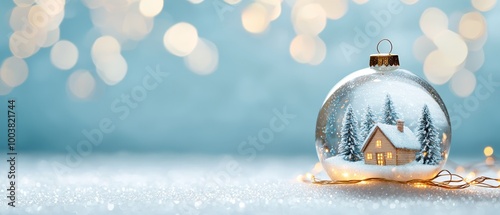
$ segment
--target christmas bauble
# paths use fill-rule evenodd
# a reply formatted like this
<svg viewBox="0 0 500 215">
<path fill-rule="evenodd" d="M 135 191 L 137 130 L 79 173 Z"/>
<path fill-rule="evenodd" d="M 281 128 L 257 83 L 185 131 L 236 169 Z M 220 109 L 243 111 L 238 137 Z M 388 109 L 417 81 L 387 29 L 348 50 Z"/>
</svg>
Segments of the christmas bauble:
<svg viewBox="0 0 500 215">
<path fill-rule="evenodd" d="M 451 127 L 448 112 L 441 98 L 434 88 L 424 80 L 410 72 L 399 68 L 399 60 L 397 55 L 391 53 L 383 54 L 370 55 L 370 67 L 353 72 L 335 85 L 328 94 L 318 115 L 316 131 L 316 146 L 318 156 L 326 172 L 332 180 L 346 180 L 363 179 L 375 177 L 402 181 L 414 179 L 426 179 L 431 178 L 441 170 L 447 160 L 451 141 Z"/>
</svg>

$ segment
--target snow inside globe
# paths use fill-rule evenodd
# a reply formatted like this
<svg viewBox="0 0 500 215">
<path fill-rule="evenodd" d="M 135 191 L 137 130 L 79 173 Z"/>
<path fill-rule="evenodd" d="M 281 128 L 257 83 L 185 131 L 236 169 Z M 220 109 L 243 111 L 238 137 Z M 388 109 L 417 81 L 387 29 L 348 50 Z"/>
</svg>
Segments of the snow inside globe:
<svg viewBox="0 0 500 215">
<path fill-rule="evenodd" d="M 451 137 L 451 129 L 449 117 L 446 107 L 435 89 L 424 80 L 406 70 L 400 69 L 398 56 L 390 53 L 370 55 L 370 67 L 355 72 L 347 76 L 334 86 L 327 96 L 319 113 L 316 128 L 316 149 L 323 168 L 332 180 L 360 180 L 374 177 L 402 181 L 417 179 L 428 179 L 434 177 L 443 167 L 447 159 L 450 147 Z"/>
</svg>

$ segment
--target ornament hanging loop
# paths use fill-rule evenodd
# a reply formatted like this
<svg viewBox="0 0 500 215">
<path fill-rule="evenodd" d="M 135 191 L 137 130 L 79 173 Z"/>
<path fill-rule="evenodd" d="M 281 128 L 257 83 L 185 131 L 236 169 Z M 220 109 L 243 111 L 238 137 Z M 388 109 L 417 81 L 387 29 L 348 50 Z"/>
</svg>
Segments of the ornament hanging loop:
<svg viewBox="0 0 500 215">
<path fill-rule="evenodd" d="M 389 39 L 385 38 L 383 39 L 378 42 L 376 47 L 378 54 L 380 54 L 379 47 L 380 43 L 384 41 L 385 41 L 389 42 L 390 46 L 390 50 L 388 54 L 390 55 L 391 54 L 393 49 L 393 45 L 391 41 Z"/>
<path fill-rule="evenodd" d="M 381 71 L 392 70 L 398 67 L 399 67 L 399 59 L 397 54 L 392 54 L 393 46 L 392 42 L 388 39 L 384 38 L 378 42 L 376 47 L 378 54 L 374 54 L 370 55 L 370 61 L 369 63 L 370 67 L 374 68 Z M 385 53 L 381 54 L 379 48 L 380 44 L 384 41 L 387 41 L 390 45 L 390 49 L 389 53 Z"/>
</svg>

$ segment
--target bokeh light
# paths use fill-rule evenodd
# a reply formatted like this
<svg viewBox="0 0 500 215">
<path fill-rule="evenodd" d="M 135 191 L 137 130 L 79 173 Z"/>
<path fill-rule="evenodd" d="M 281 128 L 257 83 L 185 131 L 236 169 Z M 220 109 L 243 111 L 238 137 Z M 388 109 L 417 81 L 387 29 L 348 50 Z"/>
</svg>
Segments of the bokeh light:
<svg viewBox="0 0 500 215">
<path fill-rule="evenodd" d="M 125 59 L 122 55 L 109 55 L 99 59 L 95 64 L 97 69 L 97 73 L 102 80 L 108 85 L 112 86 L 117 84 L 123 80 L 127 73 L 128 65 Z"/>
<path fill-rule="evenodd" d="M 13 56 L 6 59 L 2 64 L 2 65 L 0 69 L 0 77 L 3 83 L 9 87 L 16 87 L 20 85 L 27 79 L 29 71 L 28 70 L 28 66 L 26 62 L 22 59 Z"/>
<path fill-rule="evenodd" d="M 38 29 L 43 29 L 47 28 L 50 22 L 51 22 L 52 16 L 51 16 L 45 12 L 47 11 L 39 5 L 36 5 L 31 7 L 28 15 L 29 19 L 29 23 L 34 27 Z"/>
<path fill-rule="evenodd" d="M 460 97 L 465 97 L 469 96 L 474 92 L 477 82 L 474 72 L 478 71 L 483 66 L 485 59 L 483 48 L 488 36 L 487 31 L 487 24 L 486 20 L 480 12 L 471 12 L 464 14 L 460 12 L 455 12 L 449 17 L 442 11 L 436 8 L 428 8 L 422 14 L 420 20 L 420 26 L 425 36 L 422 36 L 415 40 L 413 47 L 413 52 L 416 58 L 421 62 L 424 57 L 424 73 L 426 77 L 431 83 L 438 84 L 443 84 L 450 81 L 449 86 L 451 91 L 456 95 Z"/>
<path fill-rule="evenodd" d="M 46 30 L 53 30 L 59 27 L 63 20 L 65 16 L 65 12 L 63 9 L 61 12 L 51 17 L 51 18 L 46 28 Z"/>
<path fill-rule="evenodd" d="M 442 51 L 446 58 L 445 59 L 444 63 L 448 64 L 452 66 L 458 66 L 464 62 L 468 54 L 468 49 L 467 45 L 460 36 L 456 33 L 452 31 L 448 30 L 443 30 L 436 35 L 433 39 L 434 44 L 437 46 L 440 51 Z"/>
<path fill-rule="evenodd" d="M 171 53 L 177 56 L 183 57 L 188 55 L 194 50 L 197 45 L 199 39 L 197 29 L 192 25 L 188 23 L 184 22 L 180 22 L 170 27 L 165 33 L 163 38 L 163 42 L 166 49 Z"/>
<path fill-rule="evenodd" d="M 321 63 L 324 59 L 326 55 L 326 46 L 324 42 L 320 38 L 316 36 L 306 35 L 297 35 L 291 42 L 289 50 L 291 55 L 294 60 L 300 63 L 306 64 L 317 65 Z"/>
<path fill-rule="evenodd" d="M 46 0 L 35 0 L 36 4 L 36 5 L 32 7 L 36 7 L 38 6 L 42 8 L 46 14 L 50 16 L 54 16 L 63 12 L 65 8 L 66 0 L 56 0 L 58 1 L 50 0 L 52 1 Z"/>
<path fill-rule="evenodd" d="M 30 9 L 30 7 L 18 7 L 20 6 L 16 7 L 12 10 L 9 22 L 11 28 L 15 31 L 20 31 L 26 26 L 24 25 L 29 25 L 27 19 Z"/>
<path fill-rule="evenodd" d="M 19 6 L 14 7 L 10 15 L 9 24 L 14 32 L 9 39 L 9 48 L 13 55 L 20 58 L 27 58 L 37 53 L 41 47 L 48 47 L 59 41 L 59 26 L 64 18 L 64 11 L 65 1 L 36 1 L 24 0 L 17 1 L 13 1 Z"/>
<path fill-rule="evenodd" d="M 244 9 L 241 15 L 241 19 L 244 29 L 251 33 L 252 33 L 256 34 L 261 33 L 267 29 L 271 20 L 269 15 L 268 10 L 263 4 L 258 2 L 254 2 L 248 6 Z"/>
<path fill-rule="evenodd" d="M 70 93 L 75 97 L 79 99 L 86 99 L 90 97 L 94 91 L 96 83 L 95 79 L 94 78 L 90 72 L 85 70 L 80 70 L 73 72 L 69 77 L 67 81 L 67 86 Z"/>
<path fill-rule="evenodd" d="M 200 38 L 195 48 L 189 55 L 184 58 L 184 62 L 189 69 L 196 74 L 201 75 L 207 75 L 213 73 L 216 69 L 218 65 L 219 59 L 218 50 L 215 44 L 208 40 Z"/>
<path fill-rule="evenodd" d="M 133 11 L 126 13 L 124 18 L 123 19 L 123 23 L 121 29 L 121 34 L 127 38 L 133 40 L 138 41 L 142 40 L 145 36 L 149 34 L 153 28 L 154 23 L 152 18 L 144 16 L 137 11 Z"/>
<path fill-rule="evenodd" d="M 467 39 L 472 40 L 478 39 L 484 35 L 486 31 L 486 22 L 484 18 L 480 13 L 476 12 L 471 12 L 463 15 L 460 21 L 459 26 L 459 31 L 460 35 Z"/>
<path fill-rule="evenodd" d="M 241 2 L 241 0 L 224 0 L 225 3 L 226 1 L 226 3 L 231 5 L 235 5 Z"/>
<path fill-rule="evenodd" d="M 370 0 L 353 0 L 354 3 L 362 5 L 360 4 L 364 4 L 368 2 Z"/>
<path fill-rule="evenodd" d="M 346 0 L 316 0 L 316 2 L 320 4 L 323 8 L 326 13 L 327 17 L 330 19 L 336 20 L 341 18 L 347 13 L 348 9 L 348 1 Z"/>
<path fill-rule="evenodd" d="M 420 0 L 401 0 L 402 3 L 403 1 L 403 3 L 408 5 L 412 5 L 418 2 Z"/>
<path fill-rule="evenodd" d="M 51 6 L 42 6 L 39 4 L 31 7 L 28 16 L 29 23 L 34 27 L 40 30 L 53 30 L 59 27 L 61 23 L 64 18 L 64 5 L 56 6 L 55 7 Z M 49 10 L 43 9 L 49 7 L 54 9 Z M 42 2 L 49 2 L 47 1 L 39 1 Z M 53 4 L 56 5 L 58 4 Z"/>
<path fill-rule="evenodd" d="M 78 49 L 72 42 L 64 40 L 62 40 L 53 45 L 50 54 L 50 58 L 53 65 L 58 68 L 62 70 L 66 70 L 70 69 L 77 63 L 79 54 Z"/>
<path fill-rule="evenodd" d="M 467 175 L 465 178 L 465 181 L 470 182 L 476 178 L 476 174 L 475 172 L 471 172 L 468 174 Z"/>
<path fill-rule="evenodd" d="M 108 85 L 115 85 L 121 81 L 122 81 L 126 74 L 128 69 L 128 65 L 126 61 L 121 54 L 121 45 L 114 37 L 110 36 L 102 36 L 95 41 L 92 47 L 91 53 L 92 59 L 96 67 L 97 73 L 102 80 Z"/>
<path fill-rule="evenodd" d="M 476 86 L 476 79 L 475 75 L 471 72 L 465 69 L 462 69 L 454 74 L 450 82 L 450 86 L 452 90 L 457 96 L 462 97 L 466 97 L 472 94 Z"/>
<path fill-rule="evenodd" d="M 429 54 L 426 58 L 424 62 L 424 75 L 431 83 L 440 85 L 445 83 L 451 79 L 457 68 L 446 63 L 445 62 L 447 59 L 446 55 L 440 50 L 435 50 Z"/>
<path fill-rule="evenodd" d="M 464 174 L 465 172 L 465 168 L 461 166 L 457 166 L 459 167 L 456 167 L 455 171 L 459 174 Z"/>
<path fill-rule="evenodd" d="M 327 48 L 326 50 L 326 45 L 322 39 L 318 37 L 314 37 L 315 43 L 315 52 L 313 57 L 309 62 L 309 64 L 313 65 L 317 65 L 321 64 L 324 60 L 326 56 Z"/>
<path fill-rule="evenodd" d="M 485 160 L 486 165 L 494 165 L 495 163 L 495 159 L 492 157 L 487 157 Z"/>
<path fill-rule="evenodd" d="M 14 0 L 14 2 L 17 6 L 22 7 L 28 7 L 34 4 L 35 2 L 35 0 Z"/>
<path fill-rule="evenodd" d="M 483 151 L 485 156 L 486 156 L 488 157 L 493 155 L 494 151 L 494 149 L 490 146 L 486 146 L 488 147 L 485 147 Z"/>
<path fill-rule="evenodd" d="M 93 24 L 96 27 L 101 30 L 101 34 L 106 35 L 111 35 L 117 37 L 118 35 L 119 27 L 121 29 L 123 16 L 124 16 L 123 11 L 117 11 L 113 13 L 116 15 L 112 16 L 114 15 L 108 11 L 102 6 L 100 6 L 90 11 L 91 17 L 90 17 Z"/>
<path fill-rule="evenodd" d="M 203 2 L 205 0 L 188 0 L 190 3 L 195 4 L 199 4 Z"/>
<path fill-rule="evenodd" d="M 270 21 L 276 20 L 281 14 L 281 10 L 282 10 L 281 6 L 282 0 L 256 0 L 264 6 L 266 7 L 268 16 L 269 16 Z"/>
<path fill-rule="evenodd" d="M 52 16 L 46 28 L 44 28 L 48 31 L 55 30 L 53 29 L 59 28 L 59 27 L 64 19 L 64 16 L 66 12 L 63 9 L 62 11 L 54 16 Z"/>
<path fill-rule="evenodd" d="M 11 87 L 7 85 L 0 79 L 0 95 L 3 95 L 1 96 L 9 94 L 12 90 L 12 87 Z"/>
<path fill-rule="evenodd" d="M 114 37 L 110 36 L 102 36 L 95 40 L 94 44 L 93 44 L 91 52 L 93 58 L 97 58 L 101 56 L 102 55 L 111 55 L 120 54 L 121 50 L 121 46 L 120 44 Z"/>
<path fill-rule="evenodd" d="M 323 31 L 326 25 L 326 14 L 321 5 L 315 3 L 311 4 L 307 4 L 299 9 L 296 16 L 294 20 L 294 27 L 297 34 L 307 34 L 316 35 Z"/>
<path fill-rule="evenodd" d="M 86 5 L 91 9 L 90 14 L 93 25 L 99 29 L 101 35 L 107 35 L 115 37 L 124 47 L 131 44 L 134 44 L 134 41 L 139 41 L 143 39 L 152 31 L 154 24 L 154 16 L 159 14 L 163 7 L 163 3 L 156 0 L 145 0 L 123 1 L 111 1 L 95 2 L 92 0 L 87 0 Z"/>
<path fill-rule="evenodd" d="M 154 17 L 159 14 L 162 10 L 164 5 L 164 1 L 162 0 L 140 0 L 139 7 L 139 9 L 142 14 L 143 15 L 147 17 Z"/>
<path fill-rule="evenodd" d="M 313 58 L 315 54 L 315 48 L 316 44 L 314 39 L 313 36 L 307 35 L 297 35 L 292 41 L 290 45 L 290 53 L 293 59 L 298 62 L 301 63 L 305 63 L 303 64 L 310 62 Z"/>
<path fill-rule="evenodd" d="M 29 39 L 34 41 L 34 45 L 39 49 L 43 47 L 42 46 L 46 42 L 48 38 L 48 32 L 46 31 L 38 31 L 34 38 L 31 39 Z M 55 35 L 50 35 L 53 36 Z M 50 38 L 53 39 L 55 38 Z"/>
<path fill-rule="evenodd" d="M 432 39 L 442 31 L 447 29 L 448 27 L 448 18 L 446 14 L 444 12 L 437 8 L 428 8 L 421 15 L 419 24 L 422 31 L 428 38 Z"/>
<path fill-rule="evenodd" d="M 471 0 L 473 7 L 480 11 L 485 12 L 491 10 L 496 4 L 497 0 Z"/>
<path fill-rule="evenodd" d="M 20 31 L 16 31 L 10 36 L 9 41 L 9 47 L 13 55 L 20 58 L 27 58 L 31 56 L 37 52 L 41 48 L 36 44 L 36 40 L 33 38 L 35 37 L 28 39 L 30 40 L 26 40 L 26 38 L 23 34 L 25 33 Z"/>
</svg>

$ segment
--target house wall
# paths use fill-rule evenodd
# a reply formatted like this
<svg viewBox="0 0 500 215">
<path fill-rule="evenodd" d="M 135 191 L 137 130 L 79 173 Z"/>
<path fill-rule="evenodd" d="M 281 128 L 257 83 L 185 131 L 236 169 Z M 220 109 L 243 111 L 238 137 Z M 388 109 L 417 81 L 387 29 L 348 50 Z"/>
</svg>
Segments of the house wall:
<svg viewBox="0 0 500 215">
<path fill-rule="evenodd" d="M 401 165 L 409 163 L 415 160 L 416 156 L 417 150 L 399 149 L 397 149 L 397 165 Z"/>
<path fill-rule="evenodd" d="M 377 129 L 371 139 L 367 144 L 366 148 L 364 150 L 364 156 L 365 164 L 368 164 L 377 165 L 377 162 L 376 153 L 384 153 L 384 157 L 386 162 L 386 165 L 397 165 L 397 153 L 396 149 L 390 142 L 386 136 L 377 128 Z M 382 143 L 381 148 L 377 148 L 376 145 L 376 141 L 381 139 Z M 372 159 L 370 160 L 366 159 L 367 157 L 367 153 L 372 153 Z M 387 152 L 391 152 L 392 154 L 392 159 L 388 159 L 387 156 Z"/>
</svg>

